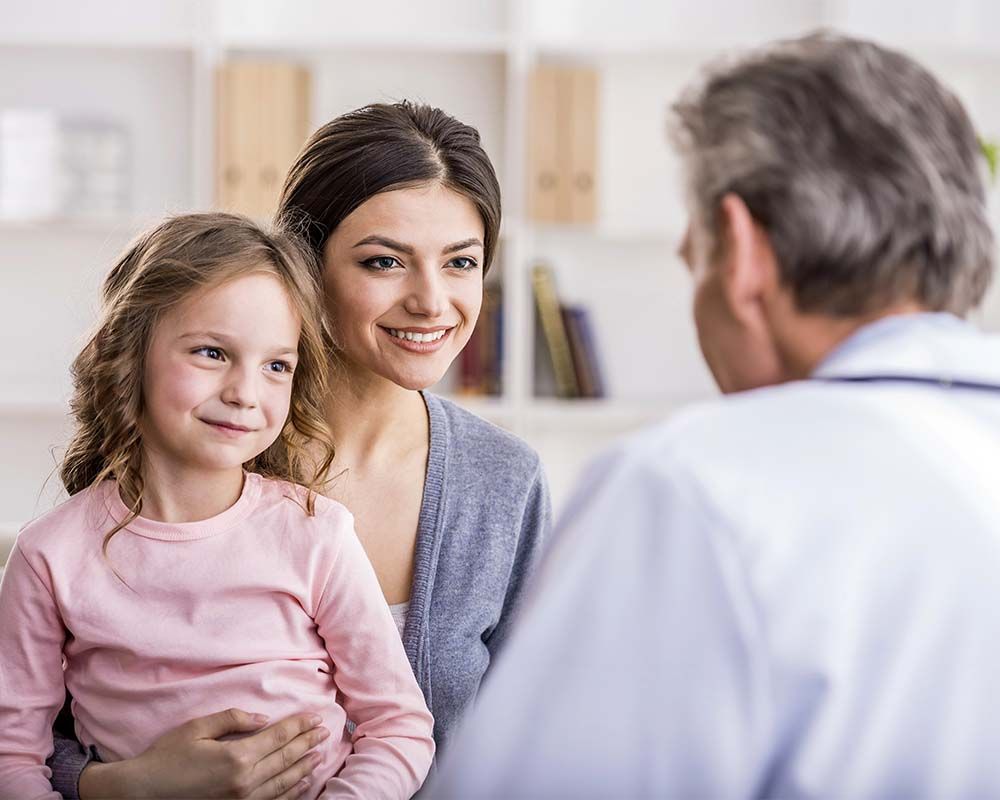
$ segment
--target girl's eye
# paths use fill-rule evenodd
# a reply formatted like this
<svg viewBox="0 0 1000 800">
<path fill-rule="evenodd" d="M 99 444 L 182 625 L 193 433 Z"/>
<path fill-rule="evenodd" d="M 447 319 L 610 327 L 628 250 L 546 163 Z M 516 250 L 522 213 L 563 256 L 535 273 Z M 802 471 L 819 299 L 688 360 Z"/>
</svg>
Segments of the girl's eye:
<svg viewBox="0 0 1000 800">
<path fill-rule="evenodd" d="M 269 371 L 280 374 L 292 373 L 293 369 L 290 363 L 280 360 L 271 361 L 267 366 Z"/>
<path fill-rule="evenodd" d="M 207 346 L 195 349 L 192 353 L 205 355 L 207 357 L 214 360 L 224 360 L 224 353 L 220 348 Z"/>
<path fill-rule="evenodd" d="M 363 261 L 362 264 L 370 269 L 378 271 L 388 271 L 400 265 L 398 260 L 394 257 L 390 256 L 378 256 Z"/>
<path fill-rule="evenodd" d="M 458 257 L 450 261 L 448 265 L 461 271 L 468 271 L 476 269 L 478 267 L 478 263 L 474 258 L 462 256 L 463 257 Z"/>
</svg>

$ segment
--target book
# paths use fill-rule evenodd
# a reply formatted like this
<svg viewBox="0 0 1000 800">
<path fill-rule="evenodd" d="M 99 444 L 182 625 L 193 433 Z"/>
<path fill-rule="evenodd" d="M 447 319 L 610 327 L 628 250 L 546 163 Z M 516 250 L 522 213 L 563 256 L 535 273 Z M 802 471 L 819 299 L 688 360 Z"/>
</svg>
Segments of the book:
<svg viewBox="0 0 1000 800">
<path fill-rule="evenodd" d="M 604 382 L 596 349 L 590 314 L 586 307 L 575 305 L 563 307 L 562 312 L 581 397 L 588 398 L 601 398 L 605 396 Z"/>
<path fill-rule="evenodd" d="M 482 308 L 475 328 L 459 358 L 459 392 L 464 395 L 500 395 L 502 388 L 502 370 L 503 356 L 502 323 L 503 316 L 502 291 L 500 287 L 489 286 L 485 290 Z"/>
<path fill-rule="evenodd" d="M 547 265 L 536 265 L 532 270 L 531 277 L 539 320 L 551 360 L 556 381 L 556 391 L 558 396 L 564 398 L 580 397 L 580 390 L 566 329 L 558 300 L 553 272 Z"/>
</svg>

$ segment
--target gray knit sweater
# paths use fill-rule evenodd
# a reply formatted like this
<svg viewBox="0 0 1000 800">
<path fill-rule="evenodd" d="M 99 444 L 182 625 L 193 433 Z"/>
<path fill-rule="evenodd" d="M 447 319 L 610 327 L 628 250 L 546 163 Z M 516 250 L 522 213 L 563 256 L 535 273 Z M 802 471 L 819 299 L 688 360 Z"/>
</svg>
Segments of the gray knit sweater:
<svg viewBox="0 0 1000 800">
<path fill-rule="evenodd" d="M 427 472 L 418 526 L 413 580 L 403 644 L 435 721 L 434 733 L 438 755 L 445 750 L 457 722 L 474 698 L 493 658 L 506 640 L 527 579 L 535 567 L 552 520 L 546 480 L 537 454 L 519 439 L 442 398 L 424 392 L 430 423 L 430 443 Z M 76 798 L 79 776 L 91 757 L 76 741 L 56 736 L 54 756 L 49 760 L 54 788 L 66 798 Z"/>
</svg>

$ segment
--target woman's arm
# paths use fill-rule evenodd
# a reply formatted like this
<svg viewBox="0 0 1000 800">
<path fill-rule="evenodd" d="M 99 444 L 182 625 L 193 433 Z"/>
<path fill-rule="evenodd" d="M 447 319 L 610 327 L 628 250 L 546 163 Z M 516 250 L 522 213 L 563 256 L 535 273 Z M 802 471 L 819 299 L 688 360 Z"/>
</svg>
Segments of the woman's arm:
<svg viewBox="0 0 1000 800">
<path fill-rule="evenodd" d="M 101 798 L 175 798 L 179 797 L 224 798 L 230 797 L 290 800 L 300 797 L 308 788 L 305 778 L 312 773 L 319 759 L 310 751 L 329 737 L 329 730 L 317 726 L 319 718 L 309 713 L 294 715 L 262 730 L 267 720 L 238 709 L 230 709 L 191 721 L 162 736 L 148 750 L 132 759 L 108 764 L 89 760 L 76 741 L 56 738 L 57 758 L 64 751 L 61 782 L 54 781 L 59 772 L 53 771 L 53 784 L 67 800 Z M 233 741 L 217 741 L 224 736 L 253 731 L 257 734 Z M 74 774 L 68 767 L 71 763 L 76 770 Z"/>
<path fill-rule="evenodd" d="M 552 526 L 551 504 L 546 477 L 540 462 L 537 462 L 535 475 L 525 501 L 512 567 L 499 621 L 484 641 L 489 651 L 491 665 L 506 642 L 524 597 L 525 588 L 529 585 L 539 563 Z"/>
<path fill-rule="evenodd" d="M 338 774 L 328 781 L 322 798 L 410 798 L 420 787 L 430 768 L 434 756 L 433 720 L 412 671 L 394 623 L 372 567 L 350 524 L 339 538 L 341 543 L 320 598 L 315 620 L 336 668 L 333 676 L 346 713 L 357 724 L 352 735 L 353 751 Z"/>
</svg>

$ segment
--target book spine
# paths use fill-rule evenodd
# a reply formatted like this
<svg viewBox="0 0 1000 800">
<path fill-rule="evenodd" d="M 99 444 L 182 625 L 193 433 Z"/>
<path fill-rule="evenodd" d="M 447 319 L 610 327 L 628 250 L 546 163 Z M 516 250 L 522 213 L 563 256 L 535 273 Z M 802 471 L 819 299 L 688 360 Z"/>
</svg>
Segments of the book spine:
<svg viewBox="0 0 1000 800">
<path fill-rule="evenodd" d="M 460 381 L 459 392 L 464 395 L 475 395 L 480 393 L 481 374 L 480 347 L 479 341 L 480 331 L 478 323 L 460 355 Z"/>
<path fill-rule="evenodd" d="M 580 396 L 570 348 L 557 297 L 554 279 L 551 269 L 542 265 L 537 265 L 532 270 L 532 284 L 542 328 L 553 365 L 558 397 L 571 398 Z"/>
<path fill-rule="evenodd" d="M 494 316 L 494 328 L 495 358 L 493 366 L 494 374 L 494 393 L 498 396 L 502 395 L 503 391 L 504 338 L 504 307 L 502 291 L 498 290 Z"/>
<path fill-rule="evenodd" d="M 580 325 L 583 309 L 577 306 L 570 306 L 562 308 L 562 313 L 581 398 L 590 398 L 595 396 L 593 380 L 587 353 L 581 334 Z"/>
<path fill-rule="evenodd" d="M 581 347 L 589 376 L 591 393 L 587 396 L 595 398 L 602 398 L 606 396 L 606 387 L 601 363 L 597 349 L 591 313 L 587 308 L 581 307 L 575 321 Z"/>
</svg>

